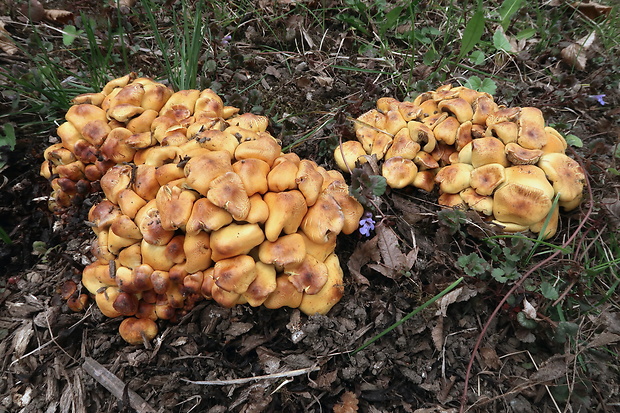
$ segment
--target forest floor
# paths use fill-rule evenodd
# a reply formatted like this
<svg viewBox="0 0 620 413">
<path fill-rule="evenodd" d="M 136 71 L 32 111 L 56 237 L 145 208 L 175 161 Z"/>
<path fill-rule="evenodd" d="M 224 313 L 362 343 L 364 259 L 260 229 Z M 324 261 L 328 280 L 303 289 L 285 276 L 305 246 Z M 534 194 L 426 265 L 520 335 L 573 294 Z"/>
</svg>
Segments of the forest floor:
<svg viewBox="0 0 620 413">
<path fill-rule="evenodd" d="M 354 138 L 352 120 L 374 106 L 378 98 L 388 96 L 403 100 L 445 84 L 463 84 L 475 77 L 493 79 L 495 101 L 510 107 L 540 107 L 548 123 L 571 138 L 568 153 L 586 170 L 589 184 L 581 206 L 561 216 L 559 232 L 518 271 L 530 278 L 494 312 L 516 281 L 499 282 L 486 271 L 472 277 L 459 263 L 459 258 L 475 253 L 489 261 L 489 268 L 499 267 L 505 256 L 491 253 L 487 236 L 496 232 L 476 215 L 468 213 L 455 220 L 436 204 L 437 195 L 412 188 L 388 191 L 382 197 L 383 226 L 388 228 L 394 254 L 411 256 L 399 269 L 386 268 L 385 243 L 378 231 L 366 237 L 357 232 L 339 238 L 336 251 L 345 270 L 345 297 L 326 315 L 307 316 L 295 309 L 272 310 L 244 305 L 228 309 L 206 300 L 200 303 L 176 324 L 160 322 L 160 333 L 150 346 L 130 346 L 117 335 L 120 320 L 105 318 L 94 304 L 79 314 L 69 310 L 58 292 L 67 279 L 80 283 L 81 271 L 92 259 L 88 251 L 94 236 L 85 223 L 90 206 L 102 198 L 97 192 L 57 217 L 48 210 L 49 182 L 38 174 L 45 148 L 57 140 L 54 133 L 64 114 L 42 94 L 42 105 L 33 109 L 32 100 L 14 93 L 15 77 L 46 88 L 42 67 L 23 51 L 0 50 L 0 124 L 14 124 L 17 138 L 14 147 L 2 146 L 0 176 L 0 310 L 0 412 L 131 412 L 132 391 L 145 401 L 142 412 L 326 412 L 341 404 L 343 412 L 429 412 L 486 411 L 529 412 L 611 412 L 620 410 L 620 307 L 618 299 L 618 236 L 620 225 L 620 80 L 619 39 L 605 44 L 600 35 L 584 49 L 584 68 L 560 53 L 590 27 L 604 27 L 604 18 L 619 20 L 617 7 L 592 18 L 565 4 L 540 6 L 540 12 L 553 16 L 554 25 L 522 41 L 514 39 L 511 53 L 496 50 L 474 71 L 467 65 L 444 61 L 461 43 L 442 42 L 447 5 L 421 14 L 420 49 L 436 51 L 435 65 L 419 56 L 409 59 L 397 29 L 381 29 L 379 18 L 389 19 L 389 1 L 382 16 L 374 5 L 358 16 L 355 2 L 323 2 L 324 14 L 312 11 L 320 2 L 258 2 L 243 13 L 238 6 L 223 25 L 222 11 L 211 5 L 204 11 L 209 37 L 198 62 L 197 88 L 214 88 L 227 104 L 270 117 L 270 132 L 296 153 L 330 169 L 337 169 L 331 153 L 339 141 Z M 83 31 L 83 19 L 96 19 L 95 37 L 103 44 L 123 27 L 126 56 L 115 48 L 102 76 L 132 72 L 161 79 L 163 65 L 140 3 L 126 6 L 122 14 L 100 2 L 56 0 L 40 7 L 71 12 L 70 17 L 29 17 L 21 3 L 0 6 L 0 20 L 9 36 L 31 53 L 43 53 L 32 32 L 38 30 L 51 60 L 80 72 L 80 54 L 93 54 L 84 40 L 62 45 L 68 23 Z M 465 278 L 453 291 L 360 351 L 353 351 L 461 278 Z M 115 397 L 87 372 L 94 370 L 111 372 L 122 382 Z M 507 238 L 492 245 L 529 251 L 534 244 Z M 525 302 L 535 305 L 537 318 L 533 324 L 521 320 Z M 174 24 L 159 9 L 162 33 L 172 36 Z M 566 248 L 555 260 L 536 266 L 554 251 L 553 245 Z M 351 28 L 356 18 L 367 25 L 367 33 Z M 164 6 L 179 9 L 179 4 L 170 1 Z"/>
</svg>

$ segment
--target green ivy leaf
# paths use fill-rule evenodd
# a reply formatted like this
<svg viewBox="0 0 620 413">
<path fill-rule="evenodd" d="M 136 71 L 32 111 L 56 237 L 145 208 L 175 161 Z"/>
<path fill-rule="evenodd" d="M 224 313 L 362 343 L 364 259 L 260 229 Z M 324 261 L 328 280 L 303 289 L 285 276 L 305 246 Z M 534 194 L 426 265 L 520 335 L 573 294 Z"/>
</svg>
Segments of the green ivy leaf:
<svg viewBox="0 0 620 413">
<path fill-rule="evenodd" d="M 546 298 L 550 300 L 555 300 L 559 297 L 559 293 L 558 292 L 553 285 L 546 281 L 541 283 L 540 288 L 542 295 Z"/>
<path fill-rule="evenodd" d="M 581 139 L 575 135 L 571 134 L 569 134 L 565 136 L 566 143 L 570 145 L 578 148 L 582 148 L 583 147 L 583 143 Z"/>
<path fill-rule="evenodd" d="M 64 27 L 63 34 L 63 43 L 65 46 L 69 46 L 74 42 L 77 37 L 83 33 L 83 31 L 82 30 L 78 30 L 75 26 L 72 25 L 68 25 Z"/>
<path fill-rule="evenodd" d="M 478 50 L 471 52 L 469 59 L 475 65 L 479 65 L 485 62 L 485 55 L 482 51 Z"/>
<path fill-rule="evenodd" d="M 6 123 L 2 129 L 2 134 L 0 134 L 0 146 L 7 146 L 10 150 L 14 150 L 16 143 L 16 138 L 14 126 L 10 123 Z"/>
<path fill-rule="evenodd" d="M 496 49 L 503 51 L 507 53 L 512 53 L 512 47 L 501 26 L 498 27 L 493 36 L 493 44 Z"/>
<path fill-rule="evenodd" d="M 493 268 L 492 272 L 491 273 L 492 277 L 497 281 L 501 283 L 505 283 L 508 279 L 509 278 L 504 275 L 506 274 L 504 270 L 500 268 Z"/>
<path fill-rule="evenodd" d="M 528 329 L 534 329 L 536 328 L 538 324 L 536 321 L 529 318 L 523 312 L 519 312 L 517 315 L 517 320 L 521 326 L 522 326 Z"/>
<path fill-rule="evenodd" d="M 481 275 L 485 273 L 489 270 L 489 264 L 481 257 L 474 253 L 470 253 L 472 254 L 459 256 L 457 263 L 463 270 L 466 274 L 472 277 L 476 277 Z"/>
</svg>

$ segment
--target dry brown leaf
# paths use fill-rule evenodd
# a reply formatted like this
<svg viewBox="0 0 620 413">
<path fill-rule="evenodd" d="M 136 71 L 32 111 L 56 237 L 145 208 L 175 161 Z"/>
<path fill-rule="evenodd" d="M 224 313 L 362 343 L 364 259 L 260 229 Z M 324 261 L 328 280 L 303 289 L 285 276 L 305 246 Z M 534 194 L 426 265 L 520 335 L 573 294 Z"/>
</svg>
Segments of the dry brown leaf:
<svg viewBox="0 0 620 413">
<path fill-rule="evenodd" d="M 44 19 L 56 24 L 61 25 L 66 25 L 74 20 L 74 16 L 72 12 L 64 10 L 59 10 L 54 9 L 50 10 L 44 10 Z"/>
<path fill-rule="evenodd" d="M 495 349 L 490 347 L 482 347 L 479 352 L 485 365 L 489 368 L 493 370 L 498 370 L 501 366 L 500 358 L 498 356 Z"/>
<path fill-rule="evenodd" d="M 569 65 L 573 66 L 579 70 L 584 70 L 587 62 L 586 53 L 593 43 L 596 38 L 596 34 L 594 31 L 561 50 L 561 56 L 563 61 Z"/>
<path fill-rule="evenodd" d="M 602 332 L 604 333 L 597 334 L 587 345 L 588 348 L 595 348 L 605 346 L 615 342 L 620 341 L 620 335 L 615 334 L 606 332 Z"/>
<path fill-rule="evenodd" d="M 595 19 L 601 16 L 608 16 L 611 12 L 613 8 L 612 7 L 593 2 L 576 2 L 570 5 L 582 13 L 587 17 L 591 19 Z"/>
<path fill-rule="evenodd" d="M 378 237 L 374 236 L 371 240 L 362 243 L 358 243 L 347 264 L 349 270 L 358 284 L 370 285 L 368 279 L 361 274 L 361 269 L 367 264 L 372 261 L 378 262 L 381 258 L 381 256 L 377 247 Z"/>
<path fill-rule="evenodd" d="M 463 289 L 464 288 L 460 287 L 443 296 L 438 302 L 439 309 L 437 311 L 436 315 L 444 317 L 446 316 L 448 306 L 453 303 L 456 302 Z"/>
<path fill-rule="evenodd" d="M 532 374 L 529 379 L 534 382 L 546 382 L 554 380 L 564 376 L 567 370 L 566 361 L 561 357 L 556 358 L 552 358 L 549 360 L 544 362 L 537 371 Z"/>
<path fill-rule="evenodd" d="M 375 228 L 377 235 L 378 241 L 377 245 L 381 255 L 382 263 L 370 265 L 368 266 L 375 269 L 384 275 L 390 278 L 398 278 L 402 276 L 404 272 L 410 270 L 415 261 L 411 262 L 417 257 L 417 251 L 413 254 L 409 252 L 410 257 L 402 253 L 399 248 L 399 240 L 394 230 L 384 225 L 379 225 Z"/>
<path fill-rule="evenodd" d="M 433 328 L 431 332 L 431 337 L 436 350 L 440 352 L 443 347 L 444 339 L 444 320 L 442 316 L 437 319 L 437 324 Z"/>
<path fill-rule="evenodd" d="M 6 30 L 4 21 L 0 21 L 0 50 L 1 50 L 10 56 L 18 52 L 18 48 L 16 47 L 14 42 L 8 31 Z"/>
</svg>

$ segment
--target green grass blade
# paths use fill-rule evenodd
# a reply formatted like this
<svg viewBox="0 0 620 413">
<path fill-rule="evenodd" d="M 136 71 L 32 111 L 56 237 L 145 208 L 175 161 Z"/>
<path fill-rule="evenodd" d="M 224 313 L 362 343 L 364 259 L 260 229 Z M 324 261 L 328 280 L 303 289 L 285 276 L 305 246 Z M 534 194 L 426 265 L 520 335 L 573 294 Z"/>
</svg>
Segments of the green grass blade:
<svg viewBox="0 0 620 413">
<path fill-rule="evenodd" d="M 485 19 L 483 10 L 479 9 L 472 17 L 467 24 L 464 30 L 462 40 L 459 56 L 461 58 L 469 54 L 478 43 L 484 33 Z"/>
</svg>

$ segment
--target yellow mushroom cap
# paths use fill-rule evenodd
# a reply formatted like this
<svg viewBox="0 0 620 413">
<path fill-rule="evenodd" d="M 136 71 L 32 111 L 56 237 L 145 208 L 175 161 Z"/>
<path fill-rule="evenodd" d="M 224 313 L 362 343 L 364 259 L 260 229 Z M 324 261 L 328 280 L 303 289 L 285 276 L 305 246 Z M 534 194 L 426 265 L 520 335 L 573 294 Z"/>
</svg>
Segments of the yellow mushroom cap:
<svg viewBox="0 0 620 413">
<path fill-rule="evenodd" d="M 297 308 L 300 304 L 303 297 L 303 293 L 299 292 L 286 275 L 280 275 L 276 277 L 276 288 L 266 299 L 263 304 L 266 308 L 273 309 L 280 308 L 285 306 L 293 308 Z"/>
<path fill-rule="evenodd" d="M 504 166 L 497 163 L 491 163 L 479 167 L 472 170 L 471 175 L 470 186 L 479 194 L 485 196 L 492 195 L 496 188 L 503 183 L 505 179 Z"/>
<path fill-rule="evenodd" d="M 327 269 L 327 279 L 322 289 L 317 293 L 313 295 L 305 293 L 298 308 L 307 315 L 318 314 L 327 314 L 334 305 L 338 303 L 344 294 L 343 273 L 338 258 L 335 254 L 331 254 L 324 262 Z"/>
<path fill-rule="evenodd" d="M 248 215 L 250 211 L 250 201 L 242 181 L 240 177 L 233 171 L 227 172 L 212 180 L 209 186 L 207 197 L 213 204 L 226 210 L 235 220 L 240 221 L 244 220 Z"/>
<path fill-rule="evenodd" d="M 244 187 L 248 196 L 251 196 L 257 193 L 262 194 L 266 193 L 269 189 L 267 179 L 270 169 L 269 164 L 261 159 L 250 158 L 248 159 L 243 159 L 236 162 L 232 166 L 233 170 L 240 177 Z"/>
<path fill-rule="evenodd" d="M 163 228 L 160 212 L 157 206 L 156 200 L 151 200 L 143 207 L 138 211 L 135 218 L 135 222 L 143 236 L 145 242 L 153 245 L 157 245 L 161 246 L 167 244 L 174 236 L 174 230 Z"/>
<path fill-rule="evenodd" d="M 305 198 L 301 192 L 297 190 L 281 192 L 280 193 L 270 192 L 266 193 L 263 198 L 269 208 L 269 217 L 265 223 L 265 236 L 267 240 L 274 242 L 280 235 L 282 231 L 286 234 L 291 234 L 297 231 L 308 209 Z"/>
<path fill-rule="evenodd" d="M 317 164 L 313 161 L 304 159 L 300 161 L 298 170 L 295 181 L 298 189 L 305 197 L 307 206 L 312 206 L 316 201 L 321 191 L 324 180 L 323 175 L 319 172 Z"/>
<path fill-rule="evenodd" d="M 486 137 L 472 140 L 471 145 L 472 145 L 471 152 L 471 163 L 474 168 L 491 163 L 498 163 L 504 166 L 509 166 L 506 156 L 505 150 L 505 146 L 499 139 L 492 137 Z"/>
<path fill-rule="evenodd" d="M 545 130 L 545 122 L 542 113 L 539 108 L 527 107 L 523 107 L 520 112 L 518 121 L 519 129 L 517 143 L 527 149 L 540 149 L 546 145 L 547 141 L 547 134 Z"/>
<path fill-rule="evenodd" d="M 307 237 L 312 241 L 319 244 L 329 242 L 331 235 L 340 233 L 344 225 L 345 219 L 343 212 L 333 196 L 328 193 L 321 193 L 313 206 L 309 208 L 301 223 L 301 228 Z"/>
<path fill-rule="evenodd" d="M 183 248 L 186 255 L 186 259 L 185 268 L 188 273 L 194 273 L 198 271 L 203 271 L 210 267 L 212 263 L 211 256 L 212 256 L 212 252 L 210 248 L 210 234 L 202 231 L 192 234 L 186 234 L 184 239 Z"/>
<path fill-rule="evenodd" d="M 528 149 L 524 148 L 516 143 L 512 142 L 505 145 L 505 151 L 508 161 L 514 165 L 536 164 L 544 152 L 539 149 Z"/>
<path fill-rule="evenodd" d="M 455 194 L 470 186 L 471 174 L 474 169 L 471 164 L 463 163 L 455 163 L 442 168 L 439 171 L 435 177 L 435 182 L 439 184 L 442 192 L 447 193 Z"/>
<path fill-rule="evenodd" d="M 214 204 L 207 198 L 199 198 L 194 202 L 190 216 L 186 225 L 186 234 L 195 234 L 201 231 L 208 231 L 206 232 L 216 231 L 225 226 L 231 223 L 233 219 L 230 213 Z"/>
<path fill-rule="evenodd" d="M 334 158 L 339 168 L 345 172 L 349 172 L 355 168 L 359 159 L 367 154 L 360 142 L 355 140 L 347 141 L 336 147 L 334 151 Z"/>
<path fill-rule="evenodd" d="M 139 318 L 131 317 L 123 320 L 119 327 L 119 332 L 122 338 L 128 343 L 134 345 L 138 345 L 146 341 L 150 341 L 155 338 L 158 332 L 157 324 L 152 320 L 148 318 Z"/>
<path fill-rule="evenodd" d="M 322 289 L 326 282 L 328 277 L 326 265 L 310 255 L 306 255 L 302 261 L 297 263 L 291 263 L 284 266 L 284 274 L 288 275 L 290 281 L 297 289 L 297 290 L 306 294 L 316 294 Z"/>
<path fill-rule="evenodd" d="M 410 136 L 409 129 L 406 127 L 396 133 L 393 139 L 392 144 L 388 150 L 385 155 L 385 160 L 389 159 L 393 157 L 399 156 L 406 159 L 414 159 L 416 155 L 417 155 L 421 148 L 419 143 L 412 140 Z"/>
<path fill-rule="evenodd" d="M 293 264 L 298 264 L 302 262 L 307 254 L 303 237 L 298 233 L 291 234 L 282 236 L 273 242 L 267 240 L 260 244 L 258 248 L 258 256 L 261 262 L 268 264 L 273 264 L 277 268 L 281 269 L 285 266 Z"/>
<path fill-rule="evenodd" d="M 217 286 L 229 292 L 233 292 L 239 294 L 243 294 L 255 279 L 257 274 L 256 269 L 256 264 L 253 258 L 247 255 L 239 255 L 234 257 L 221 260 L 215 263 L 213 277 Z"/>
<path fill-rule="evenodd" d="M 263 304 L 269 295 L 275 291 L 277 287 L 276 276 L 276 270 L 274 266 L 260 262 L 256 262 L 256 277 L 243 294 L 243 296 L 251 306 L 255 307 Z"/>
<path fill-rule="evenodd" d="M 213 151 L 191 158 L 186 164 L 184 168 L 187 179 L 187 184 L 193 189 L 205 196 L 207 196 L 212 181 L 216 178 L 228 172 L 233 172 L 230 156 L 226 151 Z"/>
<path fill-rule="evenodd" d="M 477 193 L 474 189 L 470 187 L 465 189 L 459 193 L 460 196 L 470 209 L 474 210 L 488 216 L 491 216 L 493 212 L 493 198 L 490 196 L 484 196 Z"/>
<path fill-rule="evenodd" d="M 233 257 L 237 255 L 247 254 L 255 247 L 261 244 L 265 238 L 263 231 L 258 224 L 234 224 L 234 223 L 213 232 L 210 239 L 210 247 L 212 251 L 212 259 L 216 262 L 223 259 Z"/>
<path fill-rule="evenodd" d="M 388 185 L 392 188 L 404 188 L 412 183 L 418 171 L 418 168 L 412 160 L 399 157 L 392 157 L 385 161 L 382 166 L 382 175 L 386 180 Z"/>
<path fill-rule="evenodd" d="M 552 183 L 555 194 L 560 194 L 559 199 L 560 203 L 567 203 L 577 199 L 581 199 L 585 180 L 585 174 L 578 162 L 564 154 L 558 153 L 549 153 L 541 156 L 538 165 L 544 172 L 546 176 Z"/>
<path fill-rule="evenodd" d="M 271 167 L 276 158 L 281 154 L 281 147 L 273 137 L 267 136 L 255 140 L 247 141 L 240 143 L 235 150 L 235 159 L 239 160 L 248 159 L 259 159 L 264 161 Z"/>
<path fill-rule="evenodd" d="M 439 102 L 438 106 L 439 110 L 447 112 L 454 115 L 458 121 L 458 122 L 462 123 L 467 121 L 471 121 L 473 117 L 473 109 L 469 102 L 462 98 L 457 98 L 453 99 L 449 99 Z"/>
<path fill-rule="evenodd" d="M 520 183 L 515 183 L 507 173 L 506 180 L 495 192 L 493 197 L 494 201 L 493 213 L 496 219 L 501 222 L 514 223 L 519 225 L 528 226 L 535 224 L 545 217 L 551 208 L 552 200 L 550 196 L 542 189 L 532 186 Z"/>
</svg>

